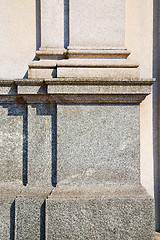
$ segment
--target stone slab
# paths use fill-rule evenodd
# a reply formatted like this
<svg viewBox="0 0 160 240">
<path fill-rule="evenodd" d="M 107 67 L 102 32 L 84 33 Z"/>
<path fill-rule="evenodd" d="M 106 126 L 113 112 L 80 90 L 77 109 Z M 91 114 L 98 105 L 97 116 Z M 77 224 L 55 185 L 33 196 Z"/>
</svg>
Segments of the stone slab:
<svg viewBox="0 0 160 240">
<path fill-rule="evenodd" d="M 34 68 L 29 68 L 28 77 L 29 78 L 41 78 L 39 79 L 43 78 L 47 78 L 56 77 L 56 71 L 53 67 L 52 69 L 50 68 L 45 68 L 47 69 L 41 68 L 43 69 L 37 68 L 38 69 Z"/>
<path fill-rule="evenodd" d="M 26 240 L 30 240 L 45 239 L 45 200 L 51 192 L 53 188 L 46 186 L 45 188 L 39 187 L 30 188 L 28 187 L 24 188 L 21 193 L 16 199 L 15 204 L 15 223 L 16 227 L 15 232 L 15 239 L 20 240 L 20 239 L 24 239 L 24 235 Z"/>
<path fill-rule="evenodd" d="M 90 59 L 80 59 L 76 58 L 78 59 L 66 59 L 57 61 L 56 64 L 59 67 L 75 67 L 79 68 L 82 67 L 100 68 L 138 68 L 139 64 L 135 61 L 133 61 L 126 59 L 107 59 L 103 58 L 97 59 L 96 58 Z M 40 62 L 36 64 L 41 65 L 45 66 L 46 63 L 47 65 L 47 61 L 40 61 Z M 49 61 L 49 66 L 53 65 L 56 62 L 52 60 L 53 61 Z"/>
<path fill-rule="evenodd" d="M 79 240 L 94 239 L 105 240 L 103 239 L 112 240 L 122 239 L 129 240 L 155 240 L 154 217 L 154 203 L 153 199 L 145 194 L 141 196 L 135 195 L 134 192 L 120 195 L 118 193 L 110 195 L 109 189 L 107 189 L 107 194 L 99 194 L 100 190 L 96 195 L 87 195 L 83 194 L 77 195 L 77 194 L 70 196 L 71 192 L 66 195 L 59 195 L 54 193 L 46 201 L 46 208 L 47 220 L 46 218 L 47 239 L 50 240 L 54 239 L 59 240 Z"/>
<path fill-rule="evenodd" d="M 10 238 L 11 234 L 13 237 L 13 229 L 11 229 L 11 213 L 12 215 L 11 209 L 13 208 L 12 206 L 14 205 L 13 200 L 1 199 L 0 197 L 0 239 L 3 240 L 7 240 L 12 238 Z"/>
<path fill-rule="evenodd" d="M 0 160 L 1 158 L 0 165 L 1 172 L 0 175 L 0 180 L 4 182 L 7 181 L 23 181 L 23 175 L 22 177 L 23 170 L 25 167 L 25 163 L 24 165 L 25 158 L 24 153 L 25 155 L 25 132 L 26 134 L 24 122 L 26 121 L 26 117 L 27 111 L 26 106 L 23 104 L 7 104 L 3 103 L 5 104 L 1 104 L 0 109 Z"/>
<path fill-rule="evenodd" d="M 130 51 L 129 51 L 126 49 L 114 50 L 116 49 L 94 49 L 92 46 L 91 49 L 73 49 L 69 47 L 68 46 L 67 52 L 68 53 L 66 53 L 69 58 L 81 58 L 85 59 L 85 58 L 89 59 L 93 58 L 91 59 L 97 58 L 102 59 L 100 58 L 107 59 L 128 59 L 126 58 L 130 55 Z"/>
<path fill-rule="evenodd" d="M 33 104 L 28 106 L 28 185 L 52 185 L 54 180 L 55 170 L 55 162 L 56 154 L 55 156 L 56 136 L 56 125 L 55 121 L 56 117 L 56 108 L 54 104 L 40 104 L 36 103 L 38 104 Z"/>
<path fill-rule="evenodd" d="M 18 194 L 19 193 L 22 186 L 20 188 L 20 184 L 10 183 L 5 183 L 1 181 L 0 186 L 0 239 L 3 240 L 14 239 L 15 233 L 15 199 Z"/>
<path fill-rule="evenodd" d="M 46 86 L 40 85 L 42 86 L 18 86 L 18 94 L 46 94 L 47 92 L 46 93 L 47 89 Z"/>
<path fill-rule="evenodd" d="M 48 93 L 51 94 L 92 94 L 96 94 L 94 95 L 101 94 L 142 94 L 149 94 L 151 90 L 151 86 L 139 86 L 141 85 L 126 86 L 114 85 L 108 86 L 88 85 L 88 86 L 81 85 L 75 86 L 77 85 L 58 85 L 54 84 L 56 85 L 49 85 L 48 88 Z M 27 89 L 27 87 L 25 88 Z M 27 92 L 27 90 L 25 91 Z"/>
<path fill-rule="evenodd" d="M 91 68 L 85 67 L 87 68 L 79 67 L 57 67 L 57 77 L 114 77 L 125 78 L 138 77 L 140 76 L 140 72 L 139 68 L 101 68 L 102 67 L 96 68 Z"/>
<path fill-rule="evenodd" d="M 86 105 L 88 104 L 58 104 L 57 107 L 57 181 L 58 185 L 79 185 L 92 185 L 121 184 L 129 184 L 138 183 L 140 180 L 140 168 L 139 164 L 140 158 L 139 146 L 140 142 L 139 123 L 139 105 L 119 105 L 121 104 L 111 105 L 104 104 L 100 105 L 94 104 Z"/>
</svg>

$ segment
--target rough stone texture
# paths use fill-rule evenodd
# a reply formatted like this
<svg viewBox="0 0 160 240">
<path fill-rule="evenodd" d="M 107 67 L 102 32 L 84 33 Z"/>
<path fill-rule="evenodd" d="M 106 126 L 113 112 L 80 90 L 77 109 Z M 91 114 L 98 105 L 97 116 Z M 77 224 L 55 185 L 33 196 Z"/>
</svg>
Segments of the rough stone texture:
<svg viewBox="0 0 160 240">
<path fill-rule="evenodd" d="M 45 239 L 45 200 L 46 198 L 50 193 L 52 189 L 46 186 L 45 188 L 27 188 L 27 187 L 23 189 L 21 194 L 16 198 L 15 205 L 15 223 L 16 227 L 15 234 L 15 239 L 18 240 L 23 239 L 30 240 Z"/>
<path fill-rule="evenodd" d="M 58 185 L 100 185 L 126 183 L 138 183 L 140 179 L 139 158 L 140 160 L 139 151 L 139 105 L 95 105 L 79 105 L 73 104 L 71 105 L 58 105 L 57 108 L 57 181 Z"/>
<path fill-rule="evenodd" d="M 0 239 L 3 240 L 9 240 L 7 239 L 13 240 L 15 235 L 15 199 L 17 195 L 20 191 L 20 185 L 12 183 L 2 183 L 1 181 L 0 186 Z"/>
<path fill-rule="evenodd" d="M 121 187 L 114 194 L 113 190 L 106 189 L 106 194 L 104 189 L 101 195 L 100 189 L 96 192 L 93 193 L 96 195 L 90 195 L 92 189 L 91 187 L 87 195 L 83 189 L 77 196 L 77 191 L 74 195 L 74 190 L 72 191 L 68 190 L 68 194 L 60 195 L 53 192 L 51 197 L 48 198 L 46 202 L 46 206 L 47 220 L 46 218 L 47 236 L 48 240 L 54 239 L 59 240 L 85 240 L 89 239 L 110 240 L 124 239 L 125 240 L 155 240 L 154 225 L 154 202 L 152 198 L 148 196 L 142 191 L 140 197 L 134 193 L 134 186 L 132 191 L 128 192 L 122 188 L 122 195 L 118 193 Z"/>
<path fill-rule="evenodd" d="M 61 84 L 57 85 L 56 84 L 54 85 L 49 85 L 48 88 L 48 93 L 51 94 L 68 94 L 66 93 L 75 94 L 95 94 L 93 95 L 100 94 L 115 94 L 119 93 L 124 94 L 126 93 L 131 94 L 139 94 L 143 92 L 143 94 L 147 93 L 149 92 L 151 87 L 147 86 L 143 86 L 143 90 L 142 89 L 142 86 L 138 85 L 130 86 L 121 86 L 117 85 L 111 86 L 85 85 L 87 86 L 82 85 L 76 86 L 78 85 L 63 85 L 65 84 L 59 85 Z M 28 88 L 26 87 L 24 87 L 26 92 L 27 92 Z M 33 89 L 31 93 L 35 90 Z M 22 92 L 21 90 L 20 94 Z"/>
<path fill-rule="evenodd" d="M 56 148 L 55 150 L 56 142 L 56 127 L 55 123 L 56 119 L 56 109 L 54 104 L 35 104 L 29 105 L 28 110 L 28 183 L 31 185 L 46 185 L 53 184 L 55 172 L 55 160 L 56 156 L 55 154 Z"/>
<path fill-rule="evenodd" d="M 79 46 L 79 48 L 85 46 L 90 49 L 93 47 L 104 47 L 108 46 L 115 47 L 123 47 L 125 38 L 125 0 L 110 0 L 106 1 L 100 0 L 93 0 L 95 1 L 85 0 L 77 1 L 71 0 L 69 7 L 69 19 L 70 33 L 69 38 L 71 46 Z"/>
<path fill-rule="evenodd" d="M 91 58 L 85 59 L 70 59 L 60 60 L 56 62 L 57 66 L 60 67 L 81 67 L 102 68 L 138 68 L 139 64 L 137 62 L 126 59 L 121 58 L 119 59 L 115 58 L 111 59 L 105 59 L 105 56 L 104 58 L 94 59 L 96 58 L 89 59 Z M 40 61 L 38 65 L 42 65 L 44 66 L 48 63 L 45 61 Z M 53 66 L 53 65 L 55 62 L 53 59 L 49 64 Z M 126 51 L 126 55 L 128 53 L 127 49 Z M 110 51 L 112 51 L 111 49 Z M 35 64 L 34 65 L 35 67 Z"/>
<path fill-rule="evenodd" d="M 74 67 L 76 68 L 68 67 L 69 68 L 62 67 L 58 67 L 57 70 L 57 77 L 119 77 L 124 78 L 124 77 L 128 78 L 133 77 L 139 77 L 140 75 L 139 68 L 92 68 Z"/>
<path fill-rule="evenodd" d="M 10 209 L 13 203 L 13 200 L 5 199 L 1 199 L 0 197 L 0 239 L 2 240 L 6 240 L 10 239 L 10 216 L 11 212 L 10 214 Z"/>
<path fill-rule="evenodd" d="M 56 77 L 56 71 L 53 67 L 53 69 L 49 68 L 44 69 L 43 67 L 43 69 L 37 68 L 39 69 L 34 68 L 30 68 L 28 73 L 28 77 L 31 78 L 41 78 L 39 79 L 43 78 L 47 78 Z"/>
<path fill-rule="evenodd" d="M 69 47 L 67 49 L 67 56 L 70 58 L 83 58 L 83 59 L 87 58 L 92 58 L 115 59 L 122 58 L 120 59 L 125 59 L 130 55 L 130 51 L 124 48 L 125 49 L 118 49 L 120 50 L 114 49 L 100 49 L 102 48 L 96 49 L 81 49 L 75 48 L 77 49 L 73 49 Z"/>
<path fill-rule="evenodd" d="M 2 104 L 0 107 L 0 160 L 0 170 L 1 168 L 0 177 L 0 181 L 21 181 L 22 183 L 22 173 L 25 167 L 25 158 L 23 154 L 25 145 L 25 128 L 24 123 L 26 120 L 26 115 L 27 113 L 26 106 L 22 104 Z"/>
</svg>

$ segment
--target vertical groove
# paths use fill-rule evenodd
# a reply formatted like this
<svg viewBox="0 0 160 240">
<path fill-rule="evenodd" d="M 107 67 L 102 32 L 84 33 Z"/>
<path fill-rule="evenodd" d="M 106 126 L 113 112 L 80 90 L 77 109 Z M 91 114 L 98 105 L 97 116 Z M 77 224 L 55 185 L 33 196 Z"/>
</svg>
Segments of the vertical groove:
<svg viewBox="0 0 160 240">
<path fill-rule="evenodd" d="M 41 2 L 40 0 L 36 0 L 36 50 L 40 50 L 39 49 L 41 46 Z"/>
<path fill-rule="evenodd" d="M 14 240 L 15 238 L 15 199 L 11 205 L 10 210 L 10 240 Z"/>
<path fill-rule="evenodd" d="M 67 48 L 69 45 L 69 0 L 64 0 L 64 48 Z"/>
<path fill-rule="evenodd" d="M 45 200 L 41 206 L 40 211 L 40 240 L 45 240 L 45 209 L 46 211 Z"/>
<path fill-rule="evenodd" d="M 23 174 L 22 172 L 23 180 L 23 185 L 26 186 L 28 182 L 28 109 L 26 104 L 25 106 L 25 110 L 23 116 Z"/>
<path fill-rule="evenodd" d="M 153 3 L 153 78 L 156 78 L 156 82 L 153 85 L 153 152 L 154 172 L 154 191 L 155 207 L 156 227 L 156 231 L 160 231 L 160 215 L 159 198 L 160 178 L 159 156 L 159 138 L 160 132 L 159 134 L 160 129 L 159 124 L 159 111 L 160 113 L 159 104 L 159 99 L 160 101 L 159 94 L 159 86 L 160 88 L 159 79 L 159 57 L 160 52 L 159 47 L 159 42 L 160 38 L 159 33 L 160 27 L 159 20 L 159 13 L 160 9 L 159 4 L 160 4 L 159 0 L 154 0 Z"/>
<path fill-rule="evenodd" d="M 52 140 L 52 171 L 51 175 L 52 177 L 51 182 L 52 180 L 52 186 L 54 186 L 55 187 L 57 183 L 57 105 L 52 104 L 54 105 L 50 106 L 52 107 L 51 112 L 51 124 Z"/>
</svg>

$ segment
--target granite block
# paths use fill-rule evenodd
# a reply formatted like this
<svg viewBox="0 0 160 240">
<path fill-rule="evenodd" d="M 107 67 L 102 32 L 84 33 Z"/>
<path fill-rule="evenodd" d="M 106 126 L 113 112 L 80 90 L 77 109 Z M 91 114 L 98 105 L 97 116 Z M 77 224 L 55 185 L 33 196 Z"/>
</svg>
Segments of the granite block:
<svg viewBox="0 0 160 240">
<path fill-rule="evenodd" d="M 24 188 L 16 199 L 15 204 L 15 225 L 16 227 L 15 232 L 16 240 L 24 239 L 29 240 L 45 239 L 45 200 L 50 194 L 53 188 L 46 186 L 44 188 L 36 187 L 31 188 L 27 187 Z"/>
<path fill-rule="evenodd" d="M 57 184 L 60 185 L 78 186 L 83 185 L 89 185 L 124 184 L 136 184 L 140 182 L 140 168 L 139 164 L 140 158 L 139 145 L 140 147 L 139 118 L 139 105 L 115 104 L 103 104 L 99 105 L 93 104 L 58 104 L 57 107 Z"/>
<path fill-rule="evenodd" d="M 12 200 L 2 199 L 0 197 L 0 239 L 2 240 L 6 240 L 10 239 L 11 231 L 11 223 L 10 218 L 11 210 L 13 202 Z"/>
<path fill-rule="evenodd" d="M 28 106 L 28 185 L 52 185 L 54 181 L 55 171 L 54 167 L 55 163 L 56 139 L 56 108 L 54 104 L 33 104 Z"/>
<path fill-rule="evenodd" d="M 79 67 L 57 67 L 57 77 L 82 77 L 82 78 L 86 77 L 90 78 L 88 77 L 118 77 L 122 78 L 139 77 L 140 75 L 140 69 L 138 68 L 100 68 L 102 67 L 97 68 L 93 68 L 85 67 L 87 68 Z"/>
<path fill-rule="evenodd" d="M 68 195 L 58 195 L 53 192 L 51 197 L 46 200 L 46 223 L 47 239 L 49 240 L 53 239 L 60 240 L 85 240 L 89 239 L 110 240 L 155 240 L 154 217 L 154 202 L 152 198 L 142 193 L 141 197 L 133 193 L 126 193 L 122 191 L 122 195 L 115 194 L 107 189 L 106 194 L 98 192 L 94 195 L 81 195 L 73 194 L 73 192 L 68 193 Z"/>
<path fill-rule="evenodd" d="M 54 84 L 56 85 L 49 85 L 48 88 L 48 93 L 51 94 L 96 94 L 94 95 L 103 94 L 126 94 L 142 94 L 140 93 L 146 94 L 150 92 L 151 88 L 150 86 L 143 86 L 143 90 L 142 91 L 142 86 L 138 85 L 130 86 L 123 86 L 117 85 L 107 86 L 89 85 L 66 85 L 58 85 Z"/>
<path fill-rule="evenodd" d="M 16 239 L 18 240 L 22 239 L 31 240 L 29 239 L 35 240 L 40 239 L 41 231 L 40 227 L 41 215 L 41 209 L 44 208 L 44 200 L 39 198 L 34 199 L 34 198 L 29 199 L 21 198 L 17 198 L 16 201 Z"/>
<path fill-rule="evenodd" d="M 4 182 L 7 181 L 23 181 L 22 176 L 23 170 L 21 169 L 25 168 L 24 159 L 25 161 L 24 151 L 26 138 L 25 140 L 25 125 L 27 110 L 25 105 L 21 104 L 1 104 L 0 109 L 0 160 L 1 158 L 0 165 L 1 172 L 0 176 L 0 180 Z"/>
<path fill-rule="evenodd" d="M 15 199 L 18 193 L 19 193 L 22 186 L 18 185 L 20 184 L 11 183 L 7 183 L 1 182 L 0 185 L 0 239 L 2 240 L 6 240 L 11 239 L 9 240 L 14 240 L 15 234 Z"/>
</svg>

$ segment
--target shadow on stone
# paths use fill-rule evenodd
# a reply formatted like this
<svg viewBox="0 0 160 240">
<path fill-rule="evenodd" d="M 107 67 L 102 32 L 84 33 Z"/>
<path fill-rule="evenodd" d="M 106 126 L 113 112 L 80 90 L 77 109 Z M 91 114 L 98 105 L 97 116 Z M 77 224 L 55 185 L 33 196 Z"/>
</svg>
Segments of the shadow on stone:
<svg viewBox="0 0 160 240">
<path fill-rule="evenodd" d="M 47 85 L 46 84 L 42 84 L 42 85 L 39 89 L 37 93 L 38 94 L 47 94 Z"/>
<path fill-rule="evenodd" d="M 57 183 L 57 109 L 56 104 L 32 104 L 32 107 L 36 108 L 36 114 L 39 115 L 45 116 L 46 115 L 51 116 L 51 148 L 52 146 L 51 153 L 51 185 L 55 187 Z"/>
<path fill-rule="evenodd" d="M 11 203 L 10 212 L 10 240 L 14 240 L 15 238 L 15 201 L 13 201 L 12 205 Z"/>
<path fill-rule="evenodd" d="M 156 80 L 155 84 L 153 86 L 153 105 L 152 103 L 153 109 L 153 149 L 154 169 L 154 195 L 155 203 L 156 223 L 156 231 L 160 231 L 159 220 L 160 209 L 159 206 L 159 145 L 158 141 L 159 137 L 159 98 L 158 100 L 159 92 L 159 43 L 159 2 L 158 0 L 154 0 L 153 9 L 153 14 L 154 18 L 153 25 L 153 77 L 157 79 Z"/>
<path fill-rule="evenodd" d="M 8 95 L 17 94 L 17 86 L 15 85 L 13 85 L 10 89 L 8 93 Z"/>
<path fill-rule="evenodd" d="M 24 186 L 26 186 L 28 181 L 28 147 L 28 112 L 27 105 L 25 104 L 10 104 L 12 105 L 7 104 L 3 104 L 3 108 L 8 108 L 8 116 L 23 116 L 23 161 L 22 166 L 23 164 L 22 171 L 22 181 Z"/>
<path fill-rule="evenodd" d="M 68 49 L 67 48 L 69 45 L 69 0 L 64 0 L 64 48 Z"/>
<path fill-rule="evenodd" d="M 57 69 L 53 69 L 51 77 L 52 76 L 54 78 L 58 77 L 57 76 Z"/>
<path fill-rule="evenodd" d="M 40 0 L 36 0 L 36 50 L 40 50 L 39 49 L 41 45 L 41 7 Z"/>
<path fill-rule="evenodd" d="M 44 201 L 40 209 L 40 240 L 45 240 L 45 201 Z"/>
</svg>

